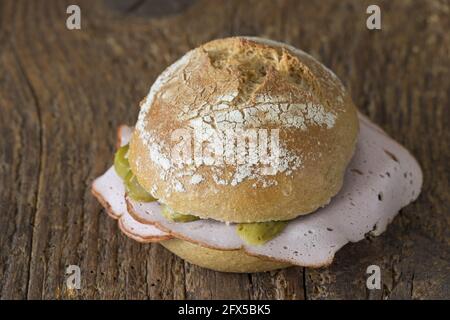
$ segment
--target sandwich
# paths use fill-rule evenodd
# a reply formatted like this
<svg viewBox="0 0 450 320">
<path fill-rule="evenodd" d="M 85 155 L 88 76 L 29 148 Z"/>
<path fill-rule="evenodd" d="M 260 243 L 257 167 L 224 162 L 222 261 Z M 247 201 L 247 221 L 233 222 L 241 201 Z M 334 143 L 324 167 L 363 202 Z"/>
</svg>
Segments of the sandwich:
<svg viewBox="0 0 450 320">
<path fill-rule="evenodd" d="M 137 122 L 134 127 L 122 125 L 118 131 L 118 148 L 114 157 L 114 165 L 92 183 L 92 193 L 118 223 L 123 233 L 139 242 L 156 242 L 186 261 L 210 269 L 226 272 L 260 272 L 292 266 L 322 267 L 332 263 L 335 253 L 347 243 L 360 241 L 368 235 L 380 235 L 400 210 L 418 197 L 422 183 L 422 172 L 417 162 L 409 152 L 358 111 L 341 82 L 334 73 L 305 52 L 286 44 L 256 37 L 233 37 L 211 41 L 190 51 L 166 69 L 156 80 L 141 105 Z"/>
</svg>

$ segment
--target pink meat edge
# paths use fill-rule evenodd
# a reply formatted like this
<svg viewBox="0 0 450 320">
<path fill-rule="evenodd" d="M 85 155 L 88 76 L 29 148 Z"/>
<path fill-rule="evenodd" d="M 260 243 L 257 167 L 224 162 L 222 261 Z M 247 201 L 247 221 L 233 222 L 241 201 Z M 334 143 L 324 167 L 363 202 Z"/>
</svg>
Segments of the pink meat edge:
<svg viewBox="0 0 450 320">
<path fill-rule="evenodd" d="M 158 243 L 161 241 L 173 239 L 173 237 L 172 236 L 168 234 L 163 236 L 142 236 L 129 230 L 123 222 L 121 218 L 118 221 L 118 225 L 122 233 L 123 233 L 128 237 L 132 239 L 141 243 Z"/>
<path fill-rule="evenodd" d="M 170 239 L 169 235 L 164 233 L 157 228 L 155 228 L 155 235 L 148 235 L 149 232 L 144 236 L 131 230 L 123 221 L 124 212 L 119 212 L 113 209 L 113 206 L 108 199 L 115 192 L 122 193 L 114 189 L 114 180 L 120 179 L 115 172 L 113 167 L 111 167 L 102 175 L 93 181 L 91 188 L 91 192 L 94 196 L 105 209 L 108 215 L 113 219 L 118 220 L 118 224 L 123 233 L 135 240 L 141 242 L 157 242 Z M 125 125 L 120 125 L 117 131 L 117 148 L 129 142 L 132 132 L 132 128 Z M 108 175 L 114 175 L 112 183 L 109 187 L 111 191 L 108 195 L 106 191 L 102 191 L 101 188 L 102 180 Z M 125 198 L 125 192 L 121 197 Z M 121 210 L 126 210 L 126 205 L 125 207 Z M 148 224 L 143 227 L 148 228 Z M 135 221 L 135 223 L 139 223 Z"/>
<path fill-rule="evenodd" d="M 155 227 L 151 225 L 147 224 L 143 224 L 133 219 L 129 212 L 125 212 L 120 218 L 118 222 L 121 229 L 123 231 L 127 234 L 131 234 L 142 239 L 154 242 L 162 240 L 168 240 L 172 238 L 171 236 Z"/>
<path fill-rule="evenodd" d="M 120 217 L 120 215 L 112 210 L 111 206 L 96 189 L 94 185 L 94 183 L 91 188 L 91 193 L 97 200 L 100 204 L 105 210 L 108 215 L 115 220 L 119 219 Z"/>
<path fill-rule="evenodd" d="M 118 221 L 119 228 L 126 234 L 128 235 L 132 234 L 133 236 L 145 241 L 150 242 L 156 242 L 170 239 L 171 237 L 157 228 L 155 228 L 155 235 L 147 235 L 150 233 L 146 231 L 146 235 L 144 236 L 130 229 L 127 225 L 123 223 L 124 215 L 125 213 L 114 210 L 113 207 L 108 199 L 109 195 L 102 191 L 97 189 L 97 182 L 104 176 L 101 176 L 93 183 L 91 191 L 94 196 L 105 209 L 105 210 L 110 217 Z M 114 192 L 114 188 L 115 187 L 111 186 L 111 192 Z M 112 167 L 108 170 L 114 170 Z M 125 198 L 125 192 L 122 196 Z M 148 224 L 143 227 L 148 227 Z M 126 206 L 124 209 L 126 210 Z"/>
<path fill-rule="evenodd" d="M 91 186 L 91 192 L 92 194 L 102 206 L 110 217 L 116 220 L 120 218 L 122 214 L 118 213 L 113 210 L 111 205 L 106 199 L 106 198 L 100 190 L 97 190 L 100 188 L 99 185 L 101 181 L 101 178 L 107 174 L 109 169 L 106 172 L 94 180 Z M 119 126 L 116 132 L 116 147 L 117 149 L 128 142 L 131 136 L 132 128 L 126 125 L 119 125 Z"/>
</svg>

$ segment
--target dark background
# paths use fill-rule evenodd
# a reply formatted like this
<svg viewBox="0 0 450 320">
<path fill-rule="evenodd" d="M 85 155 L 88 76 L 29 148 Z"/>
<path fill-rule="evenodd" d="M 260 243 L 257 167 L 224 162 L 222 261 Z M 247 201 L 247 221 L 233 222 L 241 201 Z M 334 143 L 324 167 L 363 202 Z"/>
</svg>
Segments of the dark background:
<svg viewBox="0 0 450 320">
<path fill-rule="evenodd" d="M 17 299 L 118 298 L 198 299 L 202 298 L 299 299 L 342 298 L 371 299 L 450 298 L 449 131 L 450 1 L 369 0 L 261 1 L 180 0 L 176 1 L 50 1 L 0 0 L 0 297 Z M 338 253 L 332 267 L 317 270 L 297 267 L 279 271 L 256 274 L 225 274 L 203 269 L 182 261 L 157 245 L 142 245 L 123 236 L 90 193 L 90 183 L 112 163 L 116 128 L 120 123 L 135 124 L 138 112 L 138 103 L 146 94 L 155 77 L 168 65 L 189 49 L 209 40 L 230 35 L 257 35 L 290 43 L 310 53 L 332 69 L 343 80 L 358 107 L 417 157 L 424 171 L 424 184 L 422 193 L 416 202 L 404 208 L 382 236 L 347 245 Z M 365 286 L 366 268 L 372 264 L 380 265 L 382 273 L 383 290 L 368 291 Z M 65 268 L 70 264 L 80 265 L 82 273 L 82 290 L 68 290 L 65 285 Z M 369 4 L 378 4 L 382 11 L 382 31 L 371 31 L 366 28 L 366 9 Z M 66 30 L 66 9 L 69 4 L 79 4 L 82 14 L 82 30 Z"/>
</svg>

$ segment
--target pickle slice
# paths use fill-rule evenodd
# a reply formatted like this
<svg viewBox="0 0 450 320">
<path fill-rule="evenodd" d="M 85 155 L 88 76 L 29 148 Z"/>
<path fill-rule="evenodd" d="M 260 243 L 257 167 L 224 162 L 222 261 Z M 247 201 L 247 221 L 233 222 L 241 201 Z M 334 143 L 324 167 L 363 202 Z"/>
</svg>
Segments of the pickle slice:
<svg viewBox="0 0 450 320">
<path fill-rule="evenodd" d="M 165 218 L 171 221 L 176 222 L 189 222 L 199 220 L 200 218 L 196 216 L 187 214 L 181 214 L 175 211 L 166 205 L 163 205 L 162 209 L 162 213 Z"/>
<path fill-rule="evenodd" d="M 133 171 L 129 171 L 124 180 L 125 188 L 128 196 L 134 200 L 144 202 L 149 202 L 156 201 L 156 199 L 151 196 L 139 183 L 137 180 L 136 176 L 131 172 Z"/>
<path fill-rule="evenodd" d="M 130 171 L 130 167 L 127 154 L 128 154 L 129 146 L 128 144 L 119 148 L 116 152 L 114 158 L 114 167 L 117 174 L 123 179 L 125 179 L 125 178 Z"/>
<path fill-rule="evenodd" d="M 242 223 L 237 225 L 236 230 L 237 234 L 246 242 L 251 245 L 261 245 L 274 238 L 283 231 L 289 221 L 269 221 L 271 222 L 251 223 Z"/>
</svg>

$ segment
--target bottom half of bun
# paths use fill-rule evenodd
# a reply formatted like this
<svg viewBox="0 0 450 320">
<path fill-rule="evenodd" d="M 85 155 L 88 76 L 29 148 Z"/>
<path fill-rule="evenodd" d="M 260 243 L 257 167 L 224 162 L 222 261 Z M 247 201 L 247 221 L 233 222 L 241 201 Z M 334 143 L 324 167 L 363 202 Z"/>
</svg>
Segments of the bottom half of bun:
<svg viewBox="0 0 450 320">
<path fill-rule="evenodd" d="M 172 239 L 159 242 L 164 247 L 174 254 L 191 263 L 201 267 L 223 272 L 246 273 L 262 272 L 289 267 L 291 265 L 285 262 L 272 261 L 249 255 L 241 250 L 221 250 L 206 248 L 190 242 L 178 239 Z"/>
</svg>

